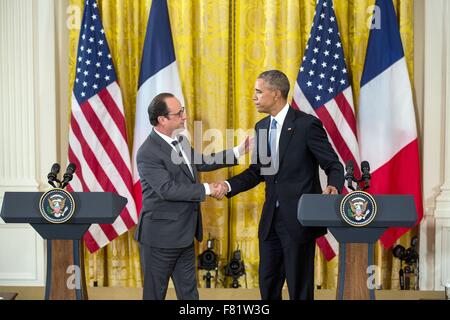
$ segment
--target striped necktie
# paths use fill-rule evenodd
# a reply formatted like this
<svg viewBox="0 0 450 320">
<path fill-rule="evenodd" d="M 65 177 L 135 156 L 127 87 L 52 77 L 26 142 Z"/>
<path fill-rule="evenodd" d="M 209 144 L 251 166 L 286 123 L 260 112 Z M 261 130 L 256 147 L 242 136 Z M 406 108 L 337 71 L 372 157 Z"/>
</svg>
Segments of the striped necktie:
<svg viewBox="0 0 450 320">
<path fill-rule="evenodd" d="M 175 148 L 179 156 L 182 160 L 187 166 L 192 176 L 193 178 L 194 176 L 193 171 L 191 166 L 186 160 L 183 155 L 182 151 L 181 150 L 181 145 L 179 141 L 175 140 L 171 142 L 173 143 L 172 144 Z"/>
</svg>

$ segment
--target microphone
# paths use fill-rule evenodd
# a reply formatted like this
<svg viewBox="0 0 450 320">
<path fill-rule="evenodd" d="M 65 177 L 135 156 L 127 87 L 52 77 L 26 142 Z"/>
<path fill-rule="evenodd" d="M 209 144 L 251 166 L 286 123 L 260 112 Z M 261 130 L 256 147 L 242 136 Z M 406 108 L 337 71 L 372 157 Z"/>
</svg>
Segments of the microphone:
<svg viewBox="0 0 450 320">
<path fill-rule="evenodd" d="M 354 177 L 354 165 L 352 160 L 348 160 L 350 161 L 347 161 L 345 169 L 346 171 L 345 179 L 347 182 L 347 187 L 352 190 L 354 191 L 355 190 L 352 184 L 355 178 Z"/>
<path fill-rule="evenodd" d="M 51 168 L 51 172 L 47 175 L 48 181 L 49 184 L 55 188 L 56 188 L 55 183 L 54 185 L 55 180 L 56 182 L 60 182 L 57 178 L 57 176 L 60 171 L 60 164 L 56 163 L 54 163 Z"/>
<path fill-rule="evenodd" d="M 367 161 L 363 161 L 362 163 L 361 161 L 362 179 L 364 182 L 364 190 L 369 188 L 369 183 L 371 178 L 370 171 L 370 167 L 368 162 Z"/>
<path fill-rule="evenodd" d="M 62 189 L 67 186 L 67 185 L 73 178 L 73 174 L 74 174 L 76 169 L 76 165 L 74 163 L 70 163 L 67 167 L 66 172 L 63 177 L 63 182 L 62 180 L 61 187 Z"/>
</svg>

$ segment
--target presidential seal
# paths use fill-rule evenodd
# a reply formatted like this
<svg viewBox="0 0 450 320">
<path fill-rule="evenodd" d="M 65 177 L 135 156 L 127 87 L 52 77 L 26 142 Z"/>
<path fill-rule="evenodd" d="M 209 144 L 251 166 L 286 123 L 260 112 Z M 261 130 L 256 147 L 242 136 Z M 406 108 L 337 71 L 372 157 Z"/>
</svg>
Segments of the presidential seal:
<svg viewBox="0 0 450 320">
<path fill-rule="evenodd" d="M 362 191 L 355 191 L 348 194 L 342 199 L 340 207 L 340 212 L 341 216 L 346 223 L 352 226 L 359 227 L 365 226 L 371 223 L 375 217 L 377 212 L 377 208 L 376 203 L 374 199 L 371 195 L 366 192 Z"/>
<path fill-rule="evenodd" d="M 75 211 L 75 203 L 72 195 L 63 189 L 55 188 L 44 193 L 40 200 L 39 207 L 41 215 L 48 221 L 55 224 L 59 224 L 67 222 L 73 215 Z"/>
</svg>

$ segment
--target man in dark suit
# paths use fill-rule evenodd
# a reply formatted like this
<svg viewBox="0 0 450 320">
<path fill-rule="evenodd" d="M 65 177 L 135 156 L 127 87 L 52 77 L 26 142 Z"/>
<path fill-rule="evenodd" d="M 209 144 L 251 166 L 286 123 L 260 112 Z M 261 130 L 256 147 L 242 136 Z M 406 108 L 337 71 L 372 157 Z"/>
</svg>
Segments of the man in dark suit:
<svg viewBox="0 0 450 320">
<path fill-rule="evenodd" d="M 227 198 L 255 187 L 261 182 L 266 183 L 264 204 L 259 226 L 259 251 L 260 255 L 259 274 L 259 284 L 262 299 L 281 299 L 282 288 L 286 279 L 290 299 L 314 299 L 314 273 L 315 239 L 327 233 L 325 228 L 311 227 L 304 227 L 297 221 L 297 209 L 299 198 L 305 193 L 337 194 L 343 187 L 344 179 L 343 167 L 328 140 L 327 135 L 319 119 L 313 116 L 291 108 L 287 101 L 290 84 L 285 74 L 274 69 L 261 74 L 256 81 L 253 99 L 258 112 L 270 114 L 256 124 L 256 149 L 253 155 L 253 160 L 248 169 L 226 181 L 228 191 Z M 319 177 L 319 165 L 328 176 L 328 184 L 322 193 Z"/>
<path fill-rule="evenodd" d="M 198 294 L 195 267 L 194 236 L 202 242 L 202 223 L 200 204 L 209 195 L 220 198 L 224 195 L 219 184 L 198 183 L 197 171 L 209 171 L 237 164 L 237 158 L 249 150 L 249 139 L 236 148 L 207 156 L 195 154 L 187 139 L 176 136 L 177 131 L 184 129 L 186 114 L 179 101 L 172 94 L 162 93 L 155 97 L 148 108 L 149 119 L 154 128 L 137 153 L 137 165 L 143 193 L 142 207 L 136 232 L 135 238 L 140 244 L 141 260 L 144 276 L 143 299 L 163 300 L 166 295 L 169 278 L 172 278 L 178 299 L 198 300 Z"/>
</svg>

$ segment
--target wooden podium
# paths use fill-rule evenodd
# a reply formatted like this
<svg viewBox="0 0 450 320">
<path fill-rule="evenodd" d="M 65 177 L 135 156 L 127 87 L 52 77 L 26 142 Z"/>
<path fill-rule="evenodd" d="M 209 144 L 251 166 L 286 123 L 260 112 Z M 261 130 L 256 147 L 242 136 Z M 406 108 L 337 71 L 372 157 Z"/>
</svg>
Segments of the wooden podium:
<svg viewBox="0 0 450 320">
<path fill-rule="evenodd" d="M 80 241 L 85 233 L 92 224 L 109 224 L 113 223 L 127 203 L 127 199 L 114 193 L 100 192 L 85 192 L 71 193 L 76 205 L 74 214 L 70 220 L 65 223 L 55 224 L 44 219 L 39 210 L 39 201 L 44 192 L 6 192 L 4 198 L 0 216 L 7 223 L 29 223 L 47 242 L 47 272 L 46 277 L 45 300 L 83 300 L 88 299 L 86 285 L 83 258 L 83 247 Z"/>
<path fill-rule="evenodd" d="M 345 195 L 304 194 L 299 200 L 297 217 L 299 222 L 305 226 L 327 227 L 339 243 L 339 255 L 337 300 L 375 300 L 375 288 L 369 286 L 368 267 L 374 265 L 374 244 L 389 227 L 411 227 L 416 223 L 417 213 L 412 195 L 372 195 L 377 205 L 377 213 L 373 221 L 366 226 L 359 227 L 348 225 L 340 215 L 340 204 Z"/>
</svg>

